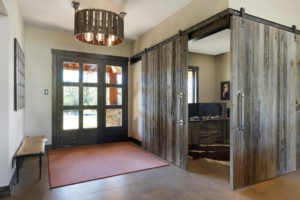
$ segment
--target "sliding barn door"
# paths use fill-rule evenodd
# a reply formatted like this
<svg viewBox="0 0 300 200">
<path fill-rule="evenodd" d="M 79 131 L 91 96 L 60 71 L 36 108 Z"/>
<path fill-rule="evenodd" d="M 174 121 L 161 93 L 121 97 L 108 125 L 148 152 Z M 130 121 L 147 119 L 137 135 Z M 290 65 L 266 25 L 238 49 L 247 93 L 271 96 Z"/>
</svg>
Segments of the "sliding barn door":
<svg viewBox="0 0 300 200">
<path fill-rule="evenodd" d="M 186 168 L 187 162 L 187 78 L 187 37 L 184 36 L 179 39 L 170 42 L 144 55 L 142 59 L 142 82 L 143 104 L 143 137 L 142 142 L 143 146 L 146 150 L 159 156 L 182 168 Z"/>
<path fill-rule="evenodd" d="M 296 142 L 297 148 L 296 146 L 297 151 L 296 156 L 297 154 L 297 170 L 299 170 L 300 168 L 300 37 L 298 34 L 297 38 L 297 42 L 295 46 L 296 50 L 295 59 L 296 62 L 294 64 L 296 67 L 296 122 L 297 126 L 296 135 Z"/>
<path fill-rule="evenodd" d="M 293 33 L 288 32 L 249 20 L 242 21 L 242 17 L 232 16 L 231 23 L 231 78 L 232 82 L 231 95 L 231 175 L 231 187 L 234 189 L 244 186 L 256 183 L 281 175 L 292 172 L 296 170 L 296 84 L 296 79 L 299 79 L 299 74 L 296 76 L 296 69 L 300 65 L 296 61 L 297 57 L 296 50 L 297 48 Z"/>
</svg>

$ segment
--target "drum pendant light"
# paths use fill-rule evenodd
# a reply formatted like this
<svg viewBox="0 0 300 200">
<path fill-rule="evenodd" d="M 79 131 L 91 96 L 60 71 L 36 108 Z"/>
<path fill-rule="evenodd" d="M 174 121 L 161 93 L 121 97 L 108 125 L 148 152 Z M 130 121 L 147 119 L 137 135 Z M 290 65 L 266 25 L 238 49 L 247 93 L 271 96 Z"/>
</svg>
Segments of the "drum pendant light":
<svg viewBox="0 0 300 200">
<path fill-rule="evenodd" d="M 117 14 L 113 12 L 101 9 L 88 9 L 78 10 L 80 3 L 72 1 L 72 6 L 75 10 L 74 25 L 74 35 L 77 40 L 85 43 L 90 44 L 104 46 L 114 46 L 122 43 L 124 39 L 124 17 L 126 13 Z"/>
</svg>

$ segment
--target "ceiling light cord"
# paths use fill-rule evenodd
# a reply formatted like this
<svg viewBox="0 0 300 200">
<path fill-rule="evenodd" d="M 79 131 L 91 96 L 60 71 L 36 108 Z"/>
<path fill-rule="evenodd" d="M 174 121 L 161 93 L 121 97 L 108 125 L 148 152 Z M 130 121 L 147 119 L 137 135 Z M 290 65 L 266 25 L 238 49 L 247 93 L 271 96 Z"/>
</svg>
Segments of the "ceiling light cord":
<svg viewBox="0 0 300 200">
<path fill-rule="evenodd" d="M 72 1 L 71 6 L 72 4 L 72 6 L 75 10 L 75 12 L 77 12 L 80 5 L 80 3 L 75 1 Z"/>
</svg>

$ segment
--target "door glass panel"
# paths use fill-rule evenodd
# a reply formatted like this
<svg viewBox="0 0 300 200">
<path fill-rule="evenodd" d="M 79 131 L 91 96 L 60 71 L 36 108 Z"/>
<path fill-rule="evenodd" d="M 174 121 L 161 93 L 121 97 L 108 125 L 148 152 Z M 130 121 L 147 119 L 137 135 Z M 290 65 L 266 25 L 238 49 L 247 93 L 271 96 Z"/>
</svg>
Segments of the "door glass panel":
<svg viewBox="0 0 300 200">
<path fill-rule="evenodd" d="M 97 105 L 97 94 L 98 94 L 97 92 L 98 88 L 96 87 L 83 87 L 83 105 L 87 106 L 90 105 Z"/>
<path fill-rule="evenodd" d="M 83 64 L 83 82 L 86 83 L 97 83 L 98 81 L 97 69 L 97 65 L 95 64 Z"/>
<path fill-rule="evenodd" d="M 83 128 L 87 129 L 88 128 L 97 128 L 98 124 L 97 126 L 97 110 L 95 109 L 85 109 L 87 110 L 83 110 Z"/>
<path fill-rule="evenodd" d="M 106 127 L 111 127 L 122 126 L 122 109 L 106 109 Z"/>
<path fill-rule="evenodd" d="M 79 63 L 68 62 L 64 62 L 63 65 L 63 82 L 79 82 Z"/>
<path fill-rule="evenodd" d="M 106 105 L 122 105 L 122 88 L 112 87 L 107 87 L 106 90 Z"/>
<path fill-rule="evenodd" d="M 79 114 L 78 110 L 64 110 L 63 113 L 63 130 L 71 130 L 78 129 L 79 127 Z"/>
<path fill-rule="evenodd" d="M 122 67 L 114 66 L 106 66 L 106 84 L 122 84 Z"/>
<path fill-rule="evenodd" d="M 79 87 L 75 86 L 64 86 L 63 89 L 63 105 L 66 106 L 78 106 L 79 102 Z"/>
</svg>

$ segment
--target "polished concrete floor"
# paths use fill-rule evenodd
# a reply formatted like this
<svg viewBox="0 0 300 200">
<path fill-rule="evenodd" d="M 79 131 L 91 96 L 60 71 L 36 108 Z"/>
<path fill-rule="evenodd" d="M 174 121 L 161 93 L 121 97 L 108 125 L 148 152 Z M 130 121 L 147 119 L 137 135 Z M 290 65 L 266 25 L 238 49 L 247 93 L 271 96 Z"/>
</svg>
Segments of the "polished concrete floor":
<svg viewBox="0 0 300 200">
<path fill-rule="evenodd" d="M 43 162 L 43 174 L 41 182 L 38 179 L 38 158 L 26 158 L 20 173 L 20 182 L 15 188 L 11 197 L 3 198 L 6 200 L 37 200 L 90 200 L 101 199 L 124 200 L 174 200 L 183 199 L 192 200 L 196 199 L 219 200 L 227 199 L 234 200 L 252 199 L 275 200 L 293 200 L 300 199 L 300 172 L 294 173 L 267 181 L 245 188 L 233 192 L 229 187 L 229 170 L 228 166 L 212 163 L 191 161 L 189 167 L 189 171 L 182 170 L 174 166 L 165 167 L 134 173 L 83 183 L 59 188 L 51 190 L 49 189 L 47 159 L 44 155 Z"/>
</svg>

